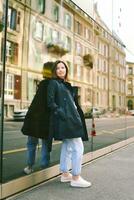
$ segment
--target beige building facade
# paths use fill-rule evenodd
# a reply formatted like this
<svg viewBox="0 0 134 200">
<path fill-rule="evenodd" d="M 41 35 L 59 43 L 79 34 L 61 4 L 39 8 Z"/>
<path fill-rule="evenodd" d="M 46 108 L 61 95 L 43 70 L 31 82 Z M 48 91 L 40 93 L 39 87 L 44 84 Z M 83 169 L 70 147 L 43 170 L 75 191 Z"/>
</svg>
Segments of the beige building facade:
<svg viewBox="0 0 134 200">
<path fill-rule="evenodd" d="M 54 61 L 60 58 L 68 64 L 70 71 L 69 77 L 72 84 L 79 87 L 79 99 L 84 111 L 93 106 L 101 109 L 105 111 L 110 110 L 123 111 L 126 105 L 125 74 L 125 59 L 124 46 L 117 36 L 113 35 L 101 20 L 95 9 L 96 16 L 95 20 L 78 7 L 70 0 L 41 0 L 30 0 L 32 1 L 25 0 L 17 1 L 9 0 L 8 18 L 7 51 L 7 55 L 5 89 L 5 117 L 11 117 L 14 110 L 22 108 L 27 108 L 32 100 L 37 88 L 38 83 L 42 78 L 42 71 L 43 63 L 49 61 Z M 0 35 L 1 53 L 0 52 L 2 65 L 2 46 L 3 34 Z M 94 2 L 90 1 L 92 5 L 92 7 Z"/>
<path fill-rule="evenodd" d="M 133 110 L 134 108 L 134 63 L 132 62 L 127 62 L 126 65 L 126 69 L 127 81 L 126 86 L 127 94 L 126 103 L 127 101 L 127 106 L 128 110 Z"/>
</svg>

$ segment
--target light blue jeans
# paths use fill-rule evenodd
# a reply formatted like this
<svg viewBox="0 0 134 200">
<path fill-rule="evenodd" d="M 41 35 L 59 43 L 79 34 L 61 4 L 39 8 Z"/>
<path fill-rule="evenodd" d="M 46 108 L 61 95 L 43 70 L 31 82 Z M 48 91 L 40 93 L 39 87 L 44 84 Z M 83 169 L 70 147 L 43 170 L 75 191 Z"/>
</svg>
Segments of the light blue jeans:
<svg viewBox="0 0 134 200">
<path fill-rule="evenodd" d="M 27 162 L 28 166 L 32 166 L 31 167 L 35 164 L 36 151 L 37 145 L 39 141 L 39 139 L 34 137 L 28 136 L 27 145 Z M 50 157 L 50 152 L 48 152 L 48 144 L 47 140 L 42 139 L 41 157 L 41 167 L 44 168 L 42 167 L 47 167 L 49 165 Z"/>
<path fill-rule="evenodd" d="M 63 140 L 62 147 L 61 147 L 60 164 L 60 169 L 62 173 L 68 172 L 71 166 L 72 170 L 72 175 L 74 176 L 79 175 L 81 174 L 82 160 L 84 149 L 83 143 L 81 138 L 75 138 L 71 139 L 67 139 Z"/>
</svg>

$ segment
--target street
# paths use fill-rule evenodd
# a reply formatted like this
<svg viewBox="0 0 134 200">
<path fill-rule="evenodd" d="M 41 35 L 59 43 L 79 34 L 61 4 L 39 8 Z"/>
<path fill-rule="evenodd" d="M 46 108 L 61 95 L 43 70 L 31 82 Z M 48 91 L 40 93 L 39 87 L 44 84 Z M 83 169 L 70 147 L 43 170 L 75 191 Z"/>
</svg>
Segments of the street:
<svg viewBox="0 0 134 200">
<path fill-rule="evenodd" d="M 98 136 L 102 135 L 109 136 L 112 134 L 117 134 L 117 133 L 125 137 L 128 137 L 133 136 L 134 122 L 134 118 L 133 116 L 131 117 L 112 118 L 95 118 L 95 125 L 96 135 Z M 17 150 L 16 151 L 26 147 L 26 143 L 27 137 L 22 134 L 21 129 L 23 122 L 16 121 L 18 122 L 12 121 L 5 121 L 4 126 L 4 150 L 5 154 L 7 151 Z M 91 128 L 92 124 L 92 120 L 90 119 L 86 119 L 87 128 L 89 133 L 90 133 Z"/>
<path fill-rule="evenodd" d="M 4 143 L 3 147 L 4 147 L 3 169 L 3 177 L 4 181 L 5 181 L 20 177 L 20 176 L 24 176 L 23 169 L 26 165 L 26 145 L 27 137 L 22 134 L 21 131 L 22 123 L 24 122 L 20 122 L 6 121 L 4 124 Z M 108 118 L 100 118 L 95 119 L 95 124 L 96 136 L 91 139 L 91 130 L 92 120 L 87 118 L 86 122 L 89 135 L 89 142 L 84 142 L 85 152 L 85 153 L 99 149 L 128 138 L 134 136 L 134 117 L 130 117 Z M 59 162 L 60 148 L 60 143 L 54 143 L 53 148 L 51 154 L 51 165 L 54 165 Z M 37 157 L 35 167 L 34 171 L 39 170 L 40 170 L 40 156 L 41 152 L 39 147 L 37 153 Z"/>
</svg>

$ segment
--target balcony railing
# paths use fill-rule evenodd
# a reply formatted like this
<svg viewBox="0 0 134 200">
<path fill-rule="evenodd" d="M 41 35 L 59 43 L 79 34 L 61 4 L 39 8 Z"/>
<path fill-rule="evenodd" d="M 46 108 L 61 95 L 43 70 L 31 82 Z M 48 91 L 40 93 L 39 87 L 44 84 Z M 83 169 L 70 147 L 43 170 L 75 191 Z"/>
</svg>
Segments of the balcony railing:
<svg viewBox="0 0 134 200">
<path fill-rule="evenodd" d="M 62 56 L 69 52 L 70 51 L 66 48 L 60 43 L 49 42 L 49 44 L 48 42 L 46 46 L 47 48 L 49 53 L 57 54 L 61 56 Z"/>
</svg>

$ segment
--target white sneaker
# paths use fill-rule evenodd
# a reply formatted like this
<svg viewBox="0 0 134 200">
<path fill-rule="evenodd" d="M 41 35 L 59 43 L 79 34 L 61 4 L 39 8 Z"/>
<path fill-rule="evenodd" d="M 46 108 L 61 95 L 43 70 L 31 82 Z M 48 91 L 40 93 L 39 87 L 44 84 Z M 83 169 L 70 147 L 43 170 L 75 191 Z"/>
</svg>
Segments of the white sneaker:
<svg viewBox="0 0 134 200">
<path fill-rule="evenodd" d="M 61 182 L 70 182 L 72 179 L 72 174 L 69 173 L 67 177 L 66 177 L 62 175 L 61 176 Z"/>
<path fill-rule="evenodd" d="M 32 167 L 28 166 L 24 168 L 24 173 L 28 175 L 32 173 L 33 171 Z"/>
<path fill-rule="evenodd" d="M 77 180 L 73 180 L 73 178 L 70 185 L 73 187 L 79 187 L 83 188 L 90 187 L 92 185 L 91 182 L 89 182 L 85 180 L 81 177 L 80 176 Z"/>
</svg>

